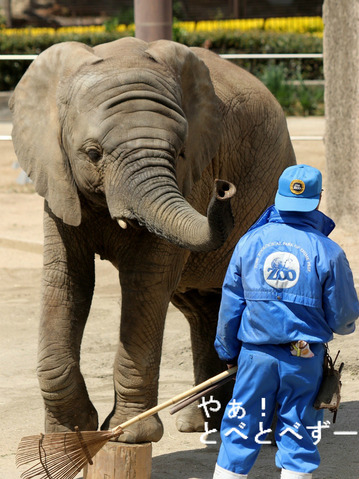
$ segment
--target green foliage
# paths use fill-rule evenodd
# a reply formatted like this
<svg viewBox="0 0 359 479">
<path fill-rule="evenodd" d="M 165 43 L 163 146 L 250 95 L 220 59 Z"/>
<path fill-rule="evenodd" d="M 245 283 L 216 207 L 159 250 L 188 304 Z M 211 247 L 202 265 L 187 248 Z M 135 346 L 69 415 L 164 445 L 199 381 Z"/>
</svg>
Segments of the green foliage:
<svg viewBox="0 0 359 479">
<path fill-rule="evenodd" d="M 0 30 L 0 51 L 4 54 L 39 54 L 54 44 L 67 41 L 77 41 L 92 46 L 112 41 L 125 36 L 134 36 L 130 32 L 106 31 L 94 34 L 90 32 L 81 34 L 60 34 L 52 35 L 48 34 L 35 36 L 29 35 L 2 35 Z M 26 60 L 12 61 L 0 61 L 0 91 L 6 91 L 14 89 L 31 62 Z"/>
<path fill-rule="evenodd" d="M 289 114 L 293 114 L 293 106 L 294 108 L 296 90 L 294 85 L 286 83 L 287 76 L 285 70 L 282 66 L 272 66 L 262 72 L 264 73 L 260 77 L 261 81 L 263 82 L 276 98 L 279 102 L 284 110 Z"/>
<path fill-rule="evenodd" d="M 221 8 L 217 8 L 216 11 L 215 15 L 214 16 L 214 20 L 222 20 L 226 17 L 225 16 Z"/>
<path fill-rule="evenodd" d="M 298 90 L 298 100 L 300 104 L 301 109 L 297 108 L 299 109 L 294 114 L 302 114 L 303 116 L 316 115 L 324 115 L 324 86 L 310 86 L 302 84 Z"/>
<path fill-rule="evenodd" d="M 3 13 L 1 9 L 0 12 L 0 29 L 4 28 L 6 25 L 6 18 Z"/>
<path fill-rule="evenodd" d="M 235 63 L 251 72 L 262 80 L 277 98 L 287 114 L 299 114 L 304 115 L 323 114 L 323 86 L 308 86 L 304 81 L 323 78 L 323 66 L 321 60 L 311 59 L 303 60 L 236 60 Z M 173 31 L 173 40 L 189 46 L 204 46 L 218 53 L 322 53 L 322 39 L 314 36 L 304 34 L 274 33 L 263 31 L 241 31 L 189 32 L 177 26 Z M 78 41 L 91 46 L 111 41 L 126 36 L 133 36 L 133 31 L 129 30 L 119 32 L 115 27 L 115 22 L 102 32 L 68 33 L 61 33 L 38 35 L 25 34 L 19 35 L 5 35 L 0 29 L 0 51 L 4 54 L 37 54 L 56 43 L 67 41 Z M 30 61 L 0 61 L 0 91 L 13 89 L 30 64 Z M 121 16 L 121 24 L 125 20 Z"/>
<path fill-rule="evenodd" d="M 173 0 L 172 3 L 172 14 L 174 22 L 177 20 L 179 21 L 184 20 L 185 16 L 185 14 L 183 6 L 182 1 L 178 0 Z"/>
<path fill-rule="evenodd" d="M 104 23 L 105 28 L 107 32 L 115 32 L 118 26 L 123 24 L 128 26 L 129 25 L 134 23 L 134 8 L 132 7 L 123 7 L 121 8 L 120 8 L 117 15 L 108 19 Z"/>
<path fill-rule="evenodd" d="M 314 115 L 324 115 L 324 87 L 321 85 L 311 85 L 305 83 L 300 72 L 297 75 L 297 79 L 288 80 L 288 71 L 282 66 L 269 66 L 260 77 L 261 81 L 263 82 L 276 98 L 287 115 L 299 115 L 303 116 Z"/>
<path fill-rule="evenodd" d="M 237 31 L 193 32 L 189 32 L 179 29 L 175 31 L 174 40 L 189 46 L 200 46 L 209 45 L 209 48 L 217 53 L 322 53 L 323 49 L 322 44 L 322 39 L 318 37 L 306 34 L 277 33 L 259 30 L 252 30 L 243 32 Z M 244 68 L 257 76 L 261 75 L 269 65 L 281 65 L 286 68 L 290 77 L 296 77 L 298 68 L 302 73 L 304 79 L 319 79 L 323 78 L 323 65 L 322 61 L 316 59 L 286 60 L 267 60 L 253 59 L 245 60 L 233 60 L 236 64 Z"/>
</svg>

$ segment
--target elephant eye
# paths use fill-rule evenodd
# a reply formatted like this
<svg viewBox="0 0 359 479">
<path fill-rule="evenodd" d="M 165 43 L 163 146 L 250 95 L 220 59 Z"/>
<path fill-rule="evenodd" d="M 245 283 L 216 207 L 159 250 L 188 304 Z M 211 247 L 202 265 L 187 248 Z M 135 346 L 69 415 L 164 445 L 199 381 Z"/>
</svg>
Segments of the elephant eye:
<svg viewBox="0 0 359 479">
<path fill-rule="evenodd" d="M 91 161 L 96 162 L 98 162 L 102 157 L 102 152 L 99 150 L 95 148 L 89 148 L 86 152 Z"/>
<path fill-rule="evenodd" d="M 179 154 L 179 158 L 180 157 L 184 159 L 186 158 L 185 153 L 185 147 L 183 147 Z"/>
</svg>

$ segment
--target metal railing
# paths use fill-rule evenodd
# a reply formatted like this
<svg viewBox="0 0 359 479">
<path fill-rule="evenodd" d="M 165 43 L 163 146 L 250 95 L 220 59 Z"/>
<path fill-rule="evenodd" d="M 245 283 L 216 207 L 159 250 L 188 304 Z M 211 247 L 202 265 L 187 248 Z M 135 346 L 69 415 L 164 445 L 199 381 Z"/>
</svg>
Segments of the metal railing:
<svg viewBox="0 0 359 479">
<path fill-rule="evenodd" d="M 220 54 L 221 57 L 227 59 L 309 59 L 311 58 L 320 59 L 324 58 L 322 53 L 310 53 L 306 54 L 298 53 L 286 53 L 284 54 Z"/>
<path fill-rule="evenodd" d="M 323 141 L 323 136 L 315 136 L 311 135 L 313 136 L 292 136 L 289 138 L 293 141 Z M 0 135 L 0 141 L 11 141 L 12 139 L 11 135 Z"/>
<path fill-rule="evenodd" d="M 32 60 L 36 59 L 38 55 L 34 54 L 20 54 L 22 55 L 15 54 L 2 54 L 4 55 L 0 55 L 0 60 L 8 60 L 12 61 L 17 60 Z"/>
<path fill-rule="evenodd" d="M 323 59 L 323 53 L 285 53 L 283 54 L 219 54 L 220 57 L 227 59 L 308 59 L 312 58 L 317 59 Z M 38 55 L 27 55 L 5 54 L 0 56 L 0 60 L 32 60 L 36 59 Z"/>
</svg>

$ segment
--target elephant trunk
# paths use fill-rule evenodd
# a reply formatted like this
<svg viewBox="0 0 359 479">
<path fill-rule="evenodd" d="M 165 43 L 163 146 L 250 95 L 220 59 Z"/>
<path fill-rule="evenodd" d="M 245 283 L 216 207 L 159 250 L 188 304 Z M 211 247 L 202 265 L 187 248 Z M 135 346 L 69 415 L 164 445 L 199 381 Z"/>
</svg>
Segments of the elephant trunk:
<svg viewBox="0 0 359 479">
<path fill-rule="evenodd" d="M 235 187 L 229 183 L 221 180 L 215 180 L 215 186 L 213 194 L 207 210 L 207 217 L 204 216 L 190 206 L 180 194 L 175 202 L 171 193 L 165 194 L 161 200 L 162 203 L 152 221 L 148 224 L 146 217 L 146 212 L 139 212 L 140 216 L 145 216 L 145 226 L 151 231 L 177 245 L 193 251 L 209 251 L 214 250 L 222 246 L 233 227 L 234 222 L 229 200 L 231 199 L 235 191 Z"/>
<path fill-rule="evenodd" d="M 149 176 L 142 168 L 139 177 L 135 180 L 133 175 L 125 181 L 125 187 L 123 187 L 124 175 L 121 173 L 121 181 L 116 181 L 115 176 L 107 183 L 106 196 L 109 209 L 112 217 L 120 221 L 128 219 L 135 219 L 153 233 L 181 247 L 194 251 L 209 251 L 217 249 L 223 245 L 233 227 L 234 223 L 230 202 L 236 191 L 235 186 L 224 180 L 215 180 L 215 188 L 207 210 L 207 217 L 203 216 L 190 205 L 181 194 L 178 188 L 173 167 L 162 163 L 162 167 L 156 166 Z"/>
</svg>

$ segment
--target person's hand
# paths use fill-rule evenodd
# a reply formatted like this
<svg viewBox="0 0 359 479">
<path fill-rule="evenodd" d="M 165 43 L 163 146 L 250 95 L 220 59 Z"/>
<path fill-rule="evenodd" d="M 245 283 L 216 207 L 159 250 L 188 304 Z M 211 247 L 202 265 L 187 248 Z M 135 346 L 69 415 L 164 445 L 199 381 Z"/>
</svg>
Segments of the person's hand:
<svg viewBox="0 0 359 479">
<path fill-rule="evenodd" d="M 227 362 L 227 369 L 231 369 L 237 365 L 235 364 L 228 364 Z M 233 374 L 233 378 L 232 378 L 234 382 L 236 379 L 236 374 Z"/>
</svg>

